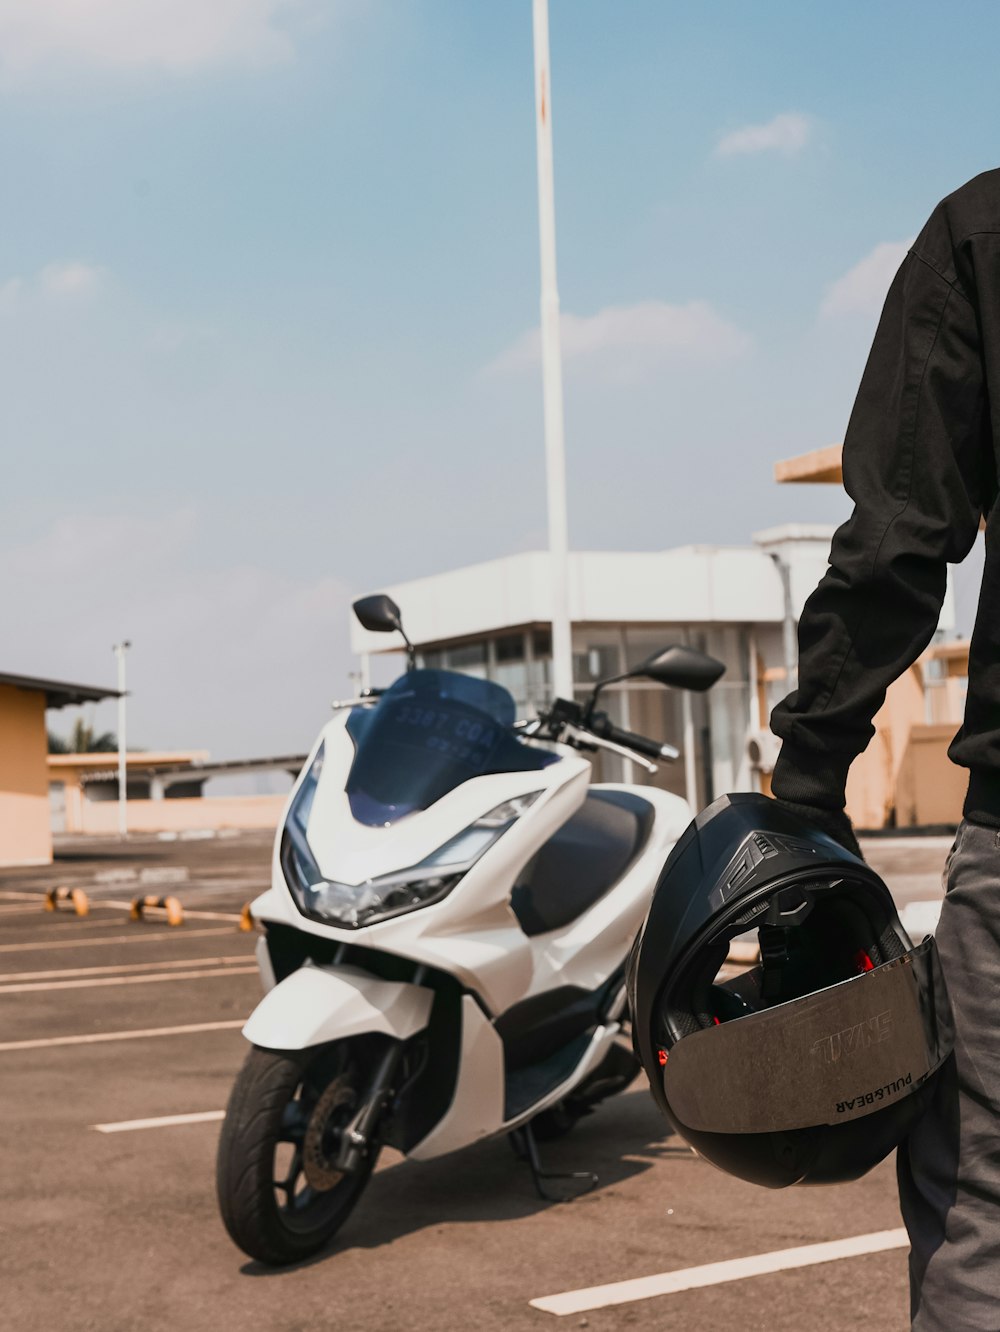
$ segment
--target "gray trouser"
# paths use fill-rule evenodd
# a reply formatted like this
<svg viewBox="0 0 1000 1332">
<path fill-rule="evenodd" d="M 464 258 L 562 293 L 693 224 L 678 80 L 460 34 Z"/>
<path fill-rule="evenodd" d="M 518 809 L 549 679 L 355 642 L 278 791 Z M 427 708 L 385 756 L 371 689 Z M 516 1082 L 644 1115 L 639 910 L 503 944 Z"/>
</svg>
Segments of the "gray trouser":
<svg viewBox="0 0 1000 1332">
<path fill-rule="evenodd" d="M 1000 1327 L 1000 832 L 968 821 L 961 824 L 945 870 L 947 890 L 936 938 L 955 1021 L 956 1050 L 939 1074 L 937 1092 L 928 1110 L 897 1154 L 901 1208 L 911 1243 L 910 1265 L 911 1311 L 915 1332 L 997 1332 Z"/>
</svg>

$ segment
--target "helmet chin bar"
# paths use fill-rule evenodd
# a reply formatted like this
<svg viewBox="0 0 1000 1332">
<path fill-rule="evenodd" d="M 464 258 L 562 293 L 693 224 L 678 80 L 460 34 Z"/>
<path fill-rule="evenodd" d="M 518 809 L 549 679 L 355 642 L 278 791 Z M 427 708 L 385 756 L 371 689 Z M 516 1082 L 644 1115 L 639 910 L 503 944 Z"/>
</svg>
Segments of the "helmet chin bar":
<svg viewBox="0 0 1000 1332">
<path fill-rule="evenodd" d="M 862 1117 L 911 1095 L 940 1065 L 952 1050 L 954 1036 L 934 939 L 929 938 L 904 956 L 825 990 L 688 1035 L 670 1049 L 663 1070 L 663 1088 L 674 1118 L 692 1131 L 727 1134 L 782 1132 L 824 1124 L 835 1125 Z"/>
</svg>

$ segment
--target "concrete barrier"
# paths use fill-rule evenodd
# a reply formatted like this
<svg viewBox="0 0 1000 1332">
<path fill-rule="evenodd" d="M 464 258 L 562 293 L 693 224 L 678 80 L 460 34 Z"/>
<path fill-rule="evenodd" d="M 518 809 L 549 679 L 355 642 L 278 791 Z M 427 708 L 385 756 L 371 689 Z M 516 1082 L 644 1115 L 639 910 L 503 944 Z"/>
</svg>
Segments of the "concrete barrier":
<svg viewBox="0 0 1000 1332">
<path fill-rule="evenodd" d="M 141 896 L 134 899 L 130 907 L 130 918 L 134 921 L 144 920 L 146 911 L 151 909 L 165 911 L 167 924 L 171 926 L 181 926 L 184 922 L 184 915 L 182 905 L 176 897 Z"/>
<path fill-rule="evenodd" d="M 89 913 L 89 900 L 85 891 L 78 887 L 71 888 L 64 886 L 59 886 L 48 890 L 45 895 L 43 909 L 47 912 L 54 912 L 58 910 L 60 903 L 70 906 L 78 917 L 86 917 Z"/>
</svg>

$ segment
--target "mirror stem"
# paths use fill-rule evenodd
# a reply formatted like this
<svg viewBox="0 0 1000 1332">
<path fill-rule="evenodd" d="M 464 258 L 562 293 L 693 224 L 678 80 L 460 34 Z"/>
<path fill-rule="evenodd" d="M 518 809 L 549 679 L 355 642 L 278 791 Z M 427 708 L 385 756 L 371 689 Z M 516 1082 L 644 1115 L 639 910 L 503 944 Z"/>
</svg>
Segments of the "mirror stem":
<svg viewBox="0 0 1000 1332">
<path fill-rule="evenodd" d="M 631 673 L 627 672 L 598 682 L 595 686 L 586 707 L 584 714 L 584 722 L 588 721 L 592 716 L 597 703 L 599 694 L 602 689 L 607 686 L 631 678 Z"/>
</svg>

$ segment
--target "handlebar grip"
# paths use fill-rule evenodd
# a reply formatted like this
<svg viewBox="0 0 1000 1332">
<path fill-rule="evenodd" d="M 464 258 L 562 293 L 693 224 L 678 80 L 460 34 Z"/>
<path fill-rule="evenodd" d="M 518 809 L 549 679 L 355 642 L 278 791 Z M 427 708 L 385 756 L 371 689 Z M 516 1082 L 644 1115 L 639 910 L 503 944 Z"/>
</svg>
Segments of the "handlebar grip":
<svg viewBox="0 0 1000 1332">
<path fill-rule="evenodd" d="M 619 727 L 606 719 L 598 726 L 594 726 L 595 733 L 622 746 L 632 749 L 646 757 L 655 760 L 674 759 L 678 752 L 672 747 Z"/>
</svg>

